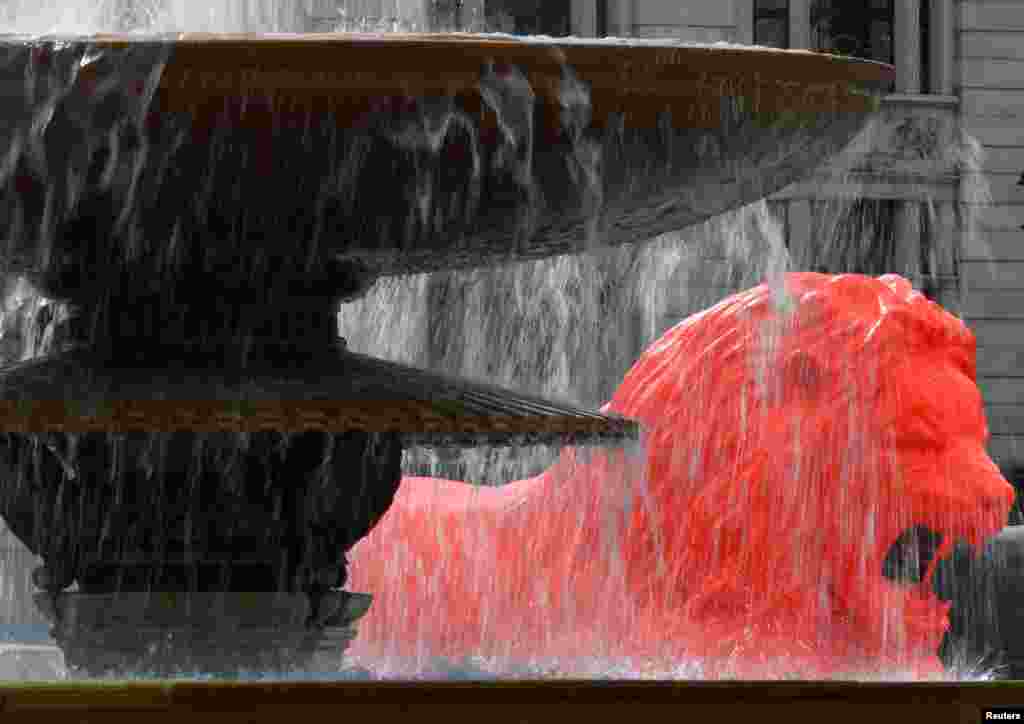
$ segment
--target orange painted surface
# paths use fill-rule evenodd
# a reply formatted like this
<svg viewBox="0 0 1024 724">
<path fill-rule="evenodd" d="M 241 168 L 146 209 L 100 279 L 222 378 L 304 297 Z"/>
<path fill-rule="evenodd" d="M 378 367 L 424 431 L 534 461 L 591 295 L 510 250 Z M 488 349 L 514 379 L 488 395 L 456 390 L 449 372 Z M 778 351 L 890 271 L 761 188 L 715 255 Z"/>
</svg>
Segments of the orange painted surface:
<svg viewBox="0 0 1024 724">
<path fill-rule="evenodd" d="M 957 537 L 976 545 L 1004 526 L 1014 494 L 984 450 L 988 433 L 975 377 L 975 338 L 962 322 L 917 294 L 903 278 L 788 274 L 782 303 L 765 285 L 736 295 L 672 328 L 639 359 L 605 408 L 641 420 L 647 432 L 645 454 L 567 454 L 545 474 L 496 489 L 423 478 L 406 478 L 390 512 L 352 554 L 349 588 L 376 596 L 351 652 L 358 657 L 501 657 L 508 660 L 620 657 L 642 662 L 703 661 L 705 676 L 719 670 L 750 677 L 821 676 L 894 667 L 926 674 L 942 669 L 935 653 L 945 628 L 947 607 L 930 592 L 931 569 L 922 585 L 895 584 L 880 575 L 886 551 L 904 529 L 920 523 L 944 534 L 946 552 Z"/>
</svg>

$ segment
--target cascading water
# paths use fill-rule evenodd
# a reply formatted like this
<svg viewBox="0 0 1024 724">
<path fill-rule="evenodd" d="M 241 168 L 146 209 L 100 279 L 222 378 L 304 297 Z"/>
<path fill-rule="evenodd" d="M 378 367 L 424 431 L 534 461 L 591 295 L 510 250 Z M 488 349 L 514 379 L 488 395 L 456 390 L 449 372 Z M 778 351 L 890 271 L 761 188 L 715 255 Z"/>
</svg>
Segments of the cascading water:
<svg viewBox="0 0 1024 724">
<path fill-rule="evenodd" d="M 775 291 L 773 304 L 785 309 L 784 273 L 792 264 L 778 223 L 763 201 L 690 230 L 666 235 L 644 245 L 525 263 L 498 270 L 448 272 L 382 280 L 364 299 L 341 306 L 340 330 L 352 349 L 593 406 L 611 398 L 616 384 L 642 349 L 682 318 L 717 301 L 727 293 L 767 280 Z M 287 12 L 280 3 L 224 0 L 216 3 L 155 2 L 8 5 L 5 30 L 24 34 L 140 30 L 147 32 L 197 31 L 287 32 L 301 29 L 298 15 Z M 484 483 L 525 478 L 546 468 L 559 451 L 533 448 L 525 451 L 474 451 L 458 459 L 426 453 L 408 456 L 406 470 L 420 472 L 458 471 L 459 477 Z M 42 346 L 56 344 L 68 310 L 40 298 L 20 283 L 11 286 L 5 300 L 6 316 L 21 320 L 9 325 L 7 360 L 30 358 L 45 334 L 52 338 Z M 513 676 L 537 671 L 605 676 L 644 675 L 642 664 L 593 655 L 589 670 L 580 670 L 580 660 L 533 662 L 525 669 L 508 656 L 490 669 L 492 674 Z M 517 105 L 529 89 L 515 86 L 515 76 L 495 71 L 496 86 L 489 100 L 513 151 L 529 138 L 528 118 Z M 848 233 L 857 226 L 848 220 L 821 234 L 824 258 L 815 258 L 814 266 L 842 272 L 863 256 L 849 252 L 868 236 Z M 623 535 L 618 518 L 636 490 L 616 496 L 614 490 L 581 515 L 597 516 L 589 521 L 602 531 L 601 545 L 616 547 Z M 445 125 L 456 121 L 443 109 L 408 128 L 396 130 L 397 140 L 431 152 L 432 120 Z M 594 600 L 614 605 L 626 572 L 615 568 L 613 554 L 601 588 L 592 590 Z M 565 127 L 573 125 L 572 113 L 586 112 L 588 105 L 567 73 L 562 90 Z M 646 671 L 657 676 L 708 676 L 696 658 L 670 670 Z M 229 464 L 214 443 L 195 454 L 212 465 Z M 586 144 L 580 143 L 576 173 L 583 179 L 592 168 Z M 77 463 L 73 448 L 67 451 L 49 449 L 53 456 L 73 471 Z M 586 641 L 569 642 L 585 655 L 601 649 L 600 635 Z M 516 177 L 526 156 L 510 155 L 506 162 L 510 179 Z M 357 18 L 341 16 L 341 28 L 371 29 Z M 560 609 L 565 616 L 585 618 L 588 611 L 570 606 Z M 620 473 L 622 485 L 644 485 L 634 474 Z M 167 464 L 166 449 L 151 455 L 157 469 Z M 776 330 L 765 328 L 765 348 L 771 348 Z M 481 504 L 470 491 L 465 493 L 465 506 Z M 417 182 L 413 192 L 430 193 L 430 185 Z M 920 279 L 921 269 L 894 269 L 914 277 Z M 567 596 L 566 591 L 545 591 L 547 597 Z M 483 585 L 483 581 L 466 581 L 468 587 Z M 393 570 L 395 576 L 409 575 L 410 571 Z M 51 318 L 40 323 L 40 309 Z M 386 664 L 376 673 L 387 676 Z"/>
<path fill-rule="evenodd" d="M 199 5 L 189 0 L 52 0 L 8 0 L 0 10 L 0 31 L 32 35 L 52 33 L 137 32 L 155 33 L 172 32 L 233 32 L 290 33 L 312 30 L 343 32 L 449 32 L 459 29 L 469 32 L 480 32 L 486 29 L 486 19 L 477 4 L 468 4 L 459 23 L 449 17 L 428 17 L 423 3 L 413 0 L 353 0 L 325 3 L 314 0 L 212 0 Z M 311 18 L 319 21 L 320 27 L 309 28 Z"/>
<path fill-rule="evenodd" d="M 596 406 L 613 395 L 614 383 L 633 362 L 632 355 L 654 342 L 666 328 L 735 291 L 766 281 L 778 306 L 785 308 L 784 273 L 792 267 L 832 272 L 900 272 L 920 286 L 941 289 L 943 270 L 956 269 L 957 241 L 936 233 L 933 246 L 895 260 L 896 229 L 876 224 L 878 203 L 859 195 L 856 170 L 839 168 L 835 173 L 851 195 L 821 206 L 812 235 L 815 245 L 792 258 L 768 202 L 754 204 L 694 228 L 665 236 L 644 245 L 518 265 L 510 268 L 389 280 L 359 302 L 341 307 L 340 326 L 358 348 L 467 376 L 501 380 L 503 384 L 525 388 L 552 385 L 544 391 Z M 409 639 L 423 638 L 421 646 L 394 645 L 394 639 L 378 631 L 356 649 L 368 666 L 375 661 L 385 676 L 451 676 L 451 665 L 437 656 L 478 652 L 470 670 L 481 676 L 643 676 L 691 678 L 733 676 L 742 670 L 696 656 L 675 665 L 645 670 L 643 665 L 596 654 L 613 642 L 615 622 L 604 620 L 604 633 L 579 634 L 592 656 L 572 656 L 571 649 L 538 645 L 539 650 L 561 650 L 561 657 L 531 659 L 527 652 L 503 651 L 458 639 L 477 628 L 470 618 L 451 621 L 442 598 L 430 597 L 455 585 L 484 585 L 491 569 L 486 546 L 479 563 L 454 561 L 458 574 L 424 570 L 421 549 L 381 551 L 373 534 L 356 549 L 356 561 L 373 559 L 356 578 L 380 585 L 381 560 L 388 560 L 387 577 L 397 581 L 414 571 L 425 580 L 423 602 L 398 583 L 399 599 L 380 604 L 365 625 L 391 627 L 403 618 L 420 621 L 421 630 L 401 629 Z M 452 525 L 480 526 L 466 546 L 500 545 L 505 528 L 488 517 L 508 502 L 449 490 L 444 482 L 421 481 L 382 528 L 398 538 L 396 531 L 417 531 L 436 517 L 450 531 Z M 554 493 L 529 478 L 552 466 L 558 451 L 472 451 L 457 459 L 420 454 L 406 460 L 409 473 L 493 484 L 516 479 L 500 491 L 514 498 L 532 484 L 539 499 Z M 978 144 L 961 130 L 958 143 L 943 149 L 959 172 L 965 190 L 958 217 L 965 234 L 978 234 L 987 194 Z M 410 336 L 403 348 L 380 346 L 372 335 L 418 313 L 430 317 L 430 335 Z M 844 677 L 885 679 L 930 676 L 906 661 L 882 667 L 863 662 L 840 674 Z M 555 606 L 546 592 L 535 603 L 550 611 L 549 630 L 558 631 L 560 616 L 585 618 L 585 612 L 565 597 Z M 851 158 L 889 135 L 893 128 L 874 122 L 852 146 Z M 984 662 L 960 659 L 945 675 L 954 678 L 988 677 Z M 491 633 L 494 640 L 513 641 L 518 636 L 537 643 L 536 632 L 497 625 Z M 782 327 L 763 327 L 766 351 L 785 339 Z M 592 591 L 594 600 L 616 599 L 614 577 Z M 415 612 L 432 604 L 447 614 L 430 623 L 422 622 Z M 550 530 L 558 524 L 537 521 L 509 525 L 508 530 Z M 515 578 L 517 569 L 510 562 L 502 579 L 510 590 L 531 584 Z M 497 605 L 475 613 L 499 621 L 515 615 Z M 460 542 L 451 539 L 436 552 L 437 560 L 451 560 Z M 451 522 L 459 510 L 478 511 L 480 521 Z M 544 553 L 513 553 L 543 569 Z M 622 532 L 603 530 L 595 535 L 616 546 Z M 957 286 L 942 301 L 955 310 L 961 290 Z M 468 571 L 478 570 L 479 582 L 457 579 Z M 448 295 L 457 302 L 444 306 L 431 295 Z M 605 476 L 596 484 L 617 485 L 617 476 Z M 925 201 L 922 208 L 934 220 L 935 206 Z M 864 447 L 857 460 L 880 454 Z M 769 676 L 788 675 L 768 664 Z M 559 506 L 554 497 L 544 504 L 545 511 Z M 869 528 L 860 534 L 870 544 L 874 540 Z M 771 364 L 761 378 L 772 379 Z M 521 546 L 544 545 L 523 540 Z"/>
<path fill-rule="evenodd" d="M 640 352 L 681 319 L 708 307 L 728 294 L 780 277 L 786 270 L 812 270 L 830 273 L 897 273 L 913 281 L 917 288 L 946 291 L 937 298 L 955 314 L 964 294 L 958 274 L 960 240 L 942 226 L 933 201 L 905 202 L 908 209 L 921 209 L 930 221 L 932 243 L 922 249 L 916 240 L 901 237 L 890 214 L 892 203 L 869 198 L 855 164 L 872 150 L 885 146 L 900 121 L 873 120 L 853 142 L 831 172 L 834 185 L 844 189 L 844 195 L 819 202 L 807 247 L 789 250 L 782 222 L 772 210 L 773 202 L 761 201 L 688 229 L 663 235 L 651 242 L 501 268 L 384 279 L 365 297 L 342 307 L 338 316 L 343 336 L 359 351 L 471 378 L 496 380 L 514 389 L 533 390 L 595 408 L 607 401 Z M 458 461 L 421 451 L 409 456 L 409 473 L 485 481 L 515 480 L 539 473 L 558 455 L 556 450 L 510 453 L 506 450 L 473 449 L 463 452 Z M 956 170 L 962 191 L 956 217 L 960 233 L 976 248 L 987 248 L 980 222 L 990 200 L 983 168 L 984 150 L 967 132 L 957 127 L 953 142 L 926 159 Z M 894 253 L 911 245 L 918 253 Z M 393 334 L 400 329 L 416 330 L 404 335 Z"/>
<path fill-rule="evenodd" d="M 985 424 L 973 373 L 973 338 L 961 322 L 926 300 L 900 277 L 802 274 L 782 276 L 784 298 L 768 284 L 731 297 L 675 326 L 641 357 L 607 406 L 645 421 L 648 453 L 633 459 L 597 453 L 588 459 L 569 454 L 540 477 L 476 491 L 442 480 L 408 479 L 381 524 L 354 549 L 353 581 L 385 592 L 363 623 L 352 654 L 388 664 L 404 675 L 432 675 L 433 658 L 482 657 L 481 664 L 497 674 L 553 669 L 562 675 L 590 675 L 596 660 L 633 663 L 634 671 L 669 677 L 681 661 L 704 677 L 941 677 L 937 651 L 948 611 L 930 590 L 936 563 L 960 537 L 976 546 L 1004 525 L 1013 491 L 984 452 Z M 914 523 L 945 534 L 940 551 L 904 575 L 886 576 L 883 561 L 891 544 Z"/>
<path fill-rule="evenodd" d="M 644 245 L 600 250 L 501 268 L 384 279 L 365 297 L 340 308 L 340 330 L 355 350 L 471 378 L 496 380 L 513 389 L 531 390 L 593 408 L 608 400 L 637 353 L 680 319 L 710 305 L 728 293 L 781 275 L 788 267 L 788 255 L 779 225 L 763 201 L 691 229 L 666 235 Z M 542 472 L 558 455 L 557 449 L 517 450 L 488 448 L 463 451 L 457 459 L 432 451 L 413 451 L 407 458 L 406 472 L 490 483 L 519 479 Z M 407 327 L 417 332 L 401 337 L 394 333 Z"/>
<path fill-rule="evenodd" d="M 51 0 L 32 2 L 25 0 L 10 0 L 0 10 L 0 32 L 34 35 L 60 33 L 135 32 L 159 33 L 170 32 L 299 32 L 303 30 L 306 17 L 302 3 L 284 3 L 277 0 L 212 0 L 201 5 L 185 0 L 89 0 L 74 2 Z"/>
</svg>

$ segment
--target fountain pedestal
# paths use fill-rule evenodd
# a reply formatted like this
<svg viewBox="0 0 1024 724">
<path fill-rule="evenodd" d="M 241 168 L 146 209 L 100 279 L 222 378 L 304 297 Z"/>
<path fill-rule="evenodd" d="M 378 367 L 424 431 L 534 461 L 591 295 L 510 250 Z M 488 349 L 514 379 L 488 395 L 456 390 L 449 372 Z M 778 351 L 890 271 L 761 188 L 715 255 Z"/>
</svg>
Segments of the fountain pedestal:
<svg viewBox="0 0 1024 724">
<path fill-rule="evenodd" d="M 395 435 L 369 433 L 302 433 L 286 445 L 278 433 L 254 433 L 248 455 L 233 445 L 246 435 L 222 434 L 219 446 L 208 436 L 205 455 L 188 453 L 205 445 L 201 433 L 108 435 L 103 433 L 57 436 L 8 435 L 3 464 L 25 483 L 18 494 L 5 496 L 1 510 L 15 533 L 46 562 L 32 577 L 43 590 L 36 602 L 54 625 L 52 632 L 73 674 L 93 676 L 124 672 L 159 675 L 198 672 L 225 674 L 240 670 L 279 671 L 295 668 L 338 668 L 341 655 L 355 631 L 350 627 L 368 605 L 368 598 L 341 591 L 346 579 L 345 553 L 385 511 L 399 483 L 401 448 Z M 160 482 L 146 487 L 144 466 L 191 459 L 196 462 L 194 469 L 165 470 Z M 237 477 L 212 468 L 218 455 L 236 455 Z M 364 490 L 352 506 L 345 483 Z M 326 450 L 329 462 L 320 478 L 308 472 L 324 462 Z M 68 456 L 67 441 L 73 440 L 78 452 Z M 288 448 L 276 461 L 273 451 Z M 63 590 L 77 582 L 77 593 Z M 343 486 L 316 485 L 328 480 Z M 155 448 L 166 450 L 163 462 Z"/>
<path fill-rule="evenodd" d="M 306 596 L 299 594 L 265 593 L 209 593 L 179 591 L 99 594 L 67 593 L 37 595 L 37 603 L 53 624 L 52 635 L 64 653 L 66 665 L 73 675 L 103 676 L 136 675 L 161 677 L 199 672 L 245 671 L 271 673 L 310 668 L 322 671 L 339 670 L 343 651 L 356 633 L 352 624 L 369 609 L 369 597 L 335 590 L 321 597 L 316 612 Z"/>
</svg>

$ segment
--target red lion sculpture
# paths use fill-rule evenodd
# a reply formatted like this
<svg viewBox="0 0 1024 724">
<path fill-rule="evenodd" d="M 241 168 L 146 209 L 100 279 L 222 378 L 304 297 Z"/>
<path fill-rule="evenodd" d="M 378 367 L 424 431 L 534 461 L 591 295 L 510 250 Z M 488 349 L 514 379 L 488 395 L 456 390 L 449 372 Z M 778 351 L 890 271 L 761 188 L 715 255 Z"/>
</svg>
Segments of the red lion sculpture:
<svg viewBox="0 0 1024 724">
<path fill-rule="evenodd" d="M 975 339 L 965 324 L 919 294 L 903 278 L 787 274 L 781 288 L 755 287 L 683 321 L 654 343 L 634 365 L 606 409 L 639 419 L 646 429 L 645 454 L 568 451 L 552 469 L 534 478 L 491 489 L 420 477 L 405 479 L 393 506 L 373 532 L 353 550 L 350 584 L 376 596 L 351 651 L 358 658 L 397 656 L 424 662 L 435 657 L 557 661 L 572 671 L 577 661 L 620 658 L 662 670 L 684 661 L 699 662 L 704 676 L 827 676 L 888 669 L 930 674 L 942 670 L 936 652 L 947 623 L 947 607 L 930 591 L 934 560 L 919 585 L 894 582 L 882 576 L 883 557 L 904 530 L 922 524 L 945 536 L 935 562 L 960 538 L 976 546 L 1004 526 L 1014 493 L 986 453 L 987 427 L 975 378 Z"/>
</svg>

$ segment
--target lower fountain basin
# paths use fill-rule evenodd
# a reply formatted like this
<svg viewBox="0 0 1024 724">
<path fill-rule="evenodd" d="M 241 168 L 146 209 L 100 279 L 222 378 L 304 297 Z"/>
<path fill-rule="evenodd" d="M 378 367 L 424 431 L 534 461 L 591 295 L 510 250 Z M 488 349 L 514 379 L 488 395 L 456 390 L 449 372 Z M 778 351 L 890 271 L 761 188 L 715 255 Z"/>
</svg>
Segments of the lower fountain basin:
<svg viewBox="0 0 1024 724">
<path fill-rule="evenodd" d="M 162 592 L 94 595 L 71 593 L 37 595 L 39 606 L 53 623 L 52 635 L 63 652 L 67 667 L 76 675 L 105 676 L 161 676 L 206 674 L 236 676 L 245 672 L 278 673 L 314 668 L 321 670 L 339 670 L 343 651 L 356 632 L 351 624 L 367 609 L 347 611 L 349 594 L 338 591 L 320 601 L 321 617 L 315 616 L 305 595 L 255 592 L 232 593 Z"/>
</svg>

